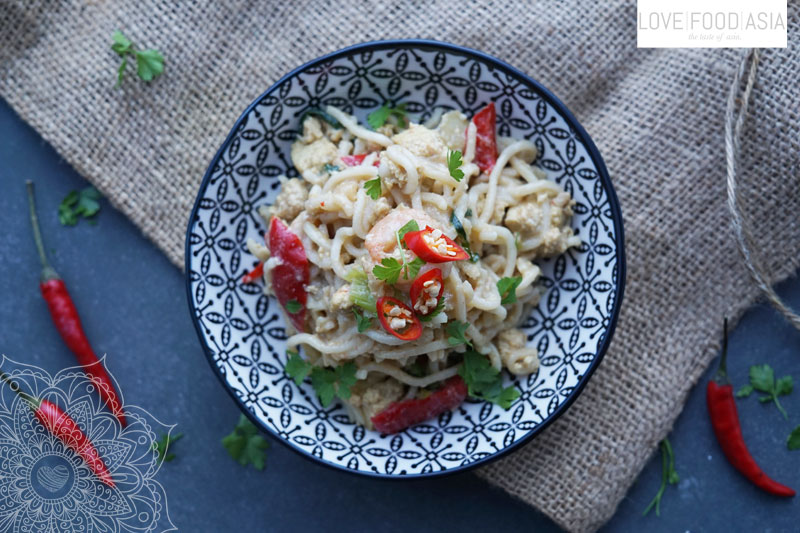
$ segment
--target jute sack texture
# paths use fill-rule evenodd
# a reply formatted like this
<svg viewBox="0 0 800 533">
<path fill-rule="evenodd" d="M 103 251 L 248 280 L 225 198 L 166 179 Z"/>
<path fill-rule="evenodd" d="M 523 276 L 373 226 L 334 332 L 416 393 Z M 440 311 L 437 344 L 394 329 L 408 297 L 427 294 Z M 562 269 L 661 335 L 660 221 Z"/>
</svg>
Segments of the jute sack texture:
<svg viewBox="0 0 800 533">
<path fill-rule="evenodd" d="M 180 267 L 188 215 L 206 166 L 242 110 L 284 73 L 322 54 L 362 41 L 392 38 L 433 38 L 479 49 L 511 63 L 549 87 L 574 112 L 596 142 L 606 162 L 623 207 L 629 276 L 624 305 L 612 347 L 584 392 L 564 416 L 525 448 L 480 470 L 479 475 L 536 507 L 570 531 L 594 531 L 610 517 L 661 438 L 668 432 L 690 390 L 719 348 L 722 314 L 736 317 L 757 295 L 735 246 L 726 211 L 723 123 L 727 90 L 743 52 L 739 50 L 636 50 L 635 2 L 496 2 L 491 7 L 478 2 L 207 2 L 179 3 L 145 0 L 134 2 L 0 2 L 0 93 L 64 158 L 93 183 Z M 789 49 L 764 50 L 745 131 L 740 166 L 742 201 L 775 282 L 796 271 L 800 254 L 798 175 L 800 171 L 800 60 L 797 3 L 789 3 Z M 129 77 L 121 89 L 113 89 L 118 58 L 110 49 L 110 34 L 118 27 L 142 47 L 158 47 L 166 57 L 165 74 L 149 85 Z"/>
</svg>

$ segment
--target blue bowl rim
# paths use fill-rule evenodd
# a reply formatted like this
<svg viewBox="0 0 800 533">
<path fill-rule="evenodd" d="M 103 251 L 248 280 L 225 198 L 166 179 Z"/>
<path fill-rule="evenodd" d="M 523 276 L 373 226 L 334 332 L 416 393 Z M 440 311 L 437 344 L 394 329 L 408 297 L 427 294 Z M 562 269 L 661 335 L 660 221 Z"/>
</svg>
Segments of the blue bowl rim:
<svg viewBox="0 0 800 533">
<path fill-rule="evenodd" d="M 617 283 L 615 289 L 615 300 L 606 336 L 589 367 L 565 402 L 559 405 L 556 411 L 524 437 L 499 451 L 471 463 L 440 471 L 418 474 L 389 475 L 350 469 L 342 465 L 323 460 L 311 455 L 287 442 L 250 412 L 228 384 L 213 359 L 213 352 L 205 340 L 194 306 L 191 279 L 186 275 L 187 298 L 191 317 L 208 362 L 223 386 L 244 414 L 257 426 L 294 452 L 323 466 L 356 475 L 380 479 L 415 479 L 439 477 L 467 471 L 489 463 L 502 457 L 529 442 L 562 415 L 578 397 L 603 358 L 611 342 L 617 323 L 624 293 L 626 274 L 623 221 L 620 205 L 604 162 L 594 142 L 573 114 L 561 101 L 539 82 L 507 63 L 485 53 L 452 43 L 423 39 L 395 39 L 391 40 L 371 41 L 352 45 L 319 57 L 296 68 L 283 76 L 249 105 L 235 122 L 228 135 L 213 158 L 202 180 L 188 223 L 185 244 L 185 272 L 189 273 L 190 251 L 190 237 L 201 198 L 200 192 L 205 190 L 220 157 L 249 113 L 266 97 L 278 89 L 281 84 L 309 68 L 338 58 L 360 52 L 407 47 L 441 51 L 478 59 L 505 73 L 516 77 L 532 87 L 566 119 L 586 148 L 606 189 L 617 239 Z"/>
</svg>

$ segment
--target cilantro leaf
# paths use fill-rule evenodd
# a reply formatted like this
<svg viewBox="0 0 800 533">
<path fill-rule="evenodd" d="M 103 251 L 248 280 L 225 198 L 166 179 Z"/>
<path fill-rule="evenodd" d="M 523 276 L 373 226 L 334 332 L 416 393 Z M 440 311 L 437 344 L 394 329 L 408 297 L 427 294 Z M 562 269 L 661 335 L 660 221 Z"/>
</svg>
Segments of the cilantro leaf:
<svg viewBox="0 0 800 533">
<path fill-rule="evenodd" d="M 249 462 L 258 470 L 262 470 L 265 466 L 265 451 L 269 446 L 269 442 L 259 433 L 258 429 L 244 414 L 240 414 L 239 420 L 232 433 L 222 439 L 222 443 L 232 458 L 245 467 Z"/>
<path fill-rule="evenodd" d="M 299 312 L 303 309 L 303 305 L 295 299 L 290 299 L 292 300 L 287 301 L 285 305 L 287 312 L 291 314 L 295 314 Z"/>
<path fill-rule="evenodd" d="M 162 73 L 164 69 L 164 56 L 156 49 L 137 50 L 133 43 L 123 34 L 119 30 L 115 30 L 112 35 L 112 41 L 111 49 L 123 59 L 117 70 L 117 82 L 115 87 L 120 87 L 128 64 L 128 60 L 131 56 L 135 59 L 137 68 L 137 75 L 141 80 L 149 82 Z"/>
<path fill-rule="evenodd" d="M 450 174 L 458 183 L 462 180 L 464 176 L 464 172 L 459 168 L 462 164 L 462 156 L 461 152 L 457 150 L 453 151 L 452 150 L 448 150 L 447 160 L 448 168 Z"/>
<path fill-rule="evenodd" d="M 791 393 L 793 389 L 793 381 L 792 377 L 788 375 L 782 377 L 776 381 L 774 375 L 774 370 L 767 364 L 761 365 L 754 365 L 750 367 L 749 372 L 750 385 L 742 387 L 737 393 L 737 397 L 745 397 L 755 390 L 766 394 L 758 398 L 761 403 L 774 402 L 779 411 L 788 419 L 788 415 L 777 397 Z"/>
<path fill-rule="evenodd" d="M 522 277 L 516 276 L 518 277 L 505 277 L 500 279 L 496 284 L 501 298 L 501 304 L 503 305 L 515 303 L 517 301 L 516 294 L 516 289 L 522 281 Z"/>
<path fill-rule="evenodd" d="M 502 387 L 502 374 L 493 367 L 487 357 L 472 349 L 464 353 L 464 361 L 459 373 L 467 385 L 469 395 L 476 398 L 485 400 L 498 405 L 508 410 L 520 394 L 514 386 Z"/>
<path fill-rule="evenodd" d="M 400 273 L 404 265 L 394 258 L 383 258 L 381 261 L 381 265 L 375 265 L 373 268 L 373 273 L 376 278 L 384 281 L 390 284 L 394 284 L 398 281 Z"/>
<path fill-rule="evenodd" d="M 407 270 L 404 279 L 414 279 L 418 274 L 421 267 L 425 265 L 425 261 L 418 257 L 411 262 L 407 264 Z"/>
<path fill-rule="evenodd" d="M 418 224 L 415 219 L 411 219 L 397 231 L 397 236 L 403 247 L 405 247 L 405 243 L 403 242 L 403 238 L 407 233 L 417 231 L 420 229 Z"/>
<path fill-rule="evenodd" d="M 787 439 L 787 448 L 790 450 L 796 450 L 800 449 L 800 426 L 796 426 L 791 432 Z"/>
<path fill-rule="evenodd" d="M 448 345 L 455 346 L 462 344 L 467 344 L 468 346 L 472 346 L 472 342 L 466 338 L 465 333 L 469 326 L 469 324 L 456 320 L 448 323 L 445 328 L 446 332 L 448 335 Z"/>
<path fill-rule="evenodd" d="M 404 128 L 407 127 L 406 114 L 406 104 L 403 103 L 394 108 L 389 107 L 386 103 L 378 109 L 370 113 L 367 118 L 368 124 L 375 130 L 384 125 L 391 115 L 397 119 L 399 125 Z"/>
<path fill-rule="evenodd" d="M 158 50 L 152 49 L 140 51 L 134 51 L 137 65 L 137 75 L 144 81 L 149 82 L 162 73 L 164 68 L 164 57 Z"/>
<path fill-rule="evenodd" d="M 349 399 L 351 393 L 350 389 L 356 383 L 357 379 L 355 375 L 357 369 L 353 361 L 331 369 L 319 367 L 314 367 L 311 373 L 312 386 L 317 394 L 323 407 L 329 406 L 336 395 L 343 400 Z"/>
<path fill-rule="evenodd" d="M 364 188 L 368 196 L 374 200 L 378 200 L 382 193 L 381 186 L 381 181 L 379 177 L 369 180 L 364 183 Z"/>
<path fill-rule="evenodd" d="M 792 376 L 788 375 L 784 376 L 776 381 L 776 386 L 775 391 L 776 395 L 786 395 L 792 392 L 793 388 L 793 381 Z"/>
<path fill-rule="evenodd" d="M 163 434 L 161 438 L 153 443 L 152 449 L 157 452 L 157 458 L 159 463 L 168 462 L 172 461 L 176 456 L 172 453 L 167 453 L 169 446 L 173 443 L 178 441 L 184 436 L 183 433 L 178 433 L 173 435 L 167 434 Z"/>
<path fill-rule="evenodd" d="M 432 320 L 436 316 L 442 312 L 444 308 L 444 298 L 440 297 L 437 305 L 432 312 L 428 314 L 423 316 L 419 314 L 418 319 L 422 322 L 428 322 Z"/>
<path fill-rule="evenodd" d="M 311 371 L 311 365 L 300 356 L 298 352 L 292 350 L 288 350 L 287 353 L 290 357 L 288 358 L 284 368 L 286 374 L 290 376 L 298 386 L 302 384 L 303 380 L 308 376 Z"/>
<path fill-rule="evenodd" d="M 113 51 L 122 56 L 130 52 L 132 46 L 132 42 L 119 30 L 115 30 L 112 34 L 112 38 L 113 42 L 111 47 Z"/>
<path fill-rule="evenodd" d="M 90 186 L 79 191 L 71 191 L 62 201 L 59 206 L 58 213 L 59 220 L 62 225 L 69 226 L 75 226 L 81 216 L 90 221 L 93 216 L 97 214 L 100 208 L 99 200 L 101 195 L 95 188 Z"/>
<path fill-rule="evenodd" d="M 359 333 L 362 333 L 367 330 L 372 326 L 372 319 L 375 318 L 375 315 L 368 312 L 363 312 L 358 309 L 353 308 L 357 323 L 357 328 Z"/>
<path fill-rule="evenodd" d="M 470 218 L 471 217 L 473 213 L 471 208 L 468 208 L 465 213 L 464 215 L 466 218 Z"/>
<path fill-rule="evenodd" d="M 774 388 L 774 371 L 770 366 L 765 364 L 766 365 L 754 365 L 750 367 L 749 374 L 751 385 L 757 390 L 761 392 L 771 393 Z"/>
</svg>

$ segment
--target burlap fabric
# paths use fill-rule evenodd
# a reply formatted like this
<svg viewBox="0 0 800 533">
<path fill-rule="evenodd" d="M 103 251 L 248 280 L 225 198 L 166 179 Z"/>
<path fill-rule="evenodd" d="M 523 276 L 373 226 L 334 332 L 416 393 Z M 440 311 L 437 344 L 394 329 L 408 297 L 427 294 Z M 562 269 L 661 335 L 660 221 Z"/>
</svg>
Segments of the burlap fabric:
<svg viewBox="0 0 800 533">
<path fill-rule="evenodd" d="M 723 122 L 726 92 L 742 51 L 733 50 L 636 50 L 634 2 L 497 2 L 491 7 L 475 1 L 448 2 L 194 2 L 188 5 L 152 0 L 132 2 L 0 2 L 0 93 L 69 163 L 86 176 L 180 267 L 189 211 L 207 164 L 244 107 L 284 73 L 306 61 L 349 44 L 373 39 L 422 37 L 449 41 L 492 53 L 543 82 L 573 110 L 594 139 L 604 157 L 622 203 L 627 240 L 628 286 L 615 340 L 600 368 L 573 407 L 540 437 L 520 451 L 481 470 L 479 474 L 536 507 L 571 531 L 593 530 L 606 521 L 680 411 L 687 394 L 718 349 L 722 313 L 736 317 L 757 295 L 735 247 L 725 208 Z M 797 47 L 798 8 L 790 5 L 789 49 L 765 51 L 745 132 L 740 178 L 744 183 L 743 202 L 776 280 L 796 270 L 800 249 L 798 178 L 800 167 L 800 52 Z M 120 91 L 113 88 L 117 58 L 109 48 L 111 32 L 119 27 L 138 44 L 160 48 L 166 56 L 166 73 L 150 85 L 129 79 Z"/>
</svg>

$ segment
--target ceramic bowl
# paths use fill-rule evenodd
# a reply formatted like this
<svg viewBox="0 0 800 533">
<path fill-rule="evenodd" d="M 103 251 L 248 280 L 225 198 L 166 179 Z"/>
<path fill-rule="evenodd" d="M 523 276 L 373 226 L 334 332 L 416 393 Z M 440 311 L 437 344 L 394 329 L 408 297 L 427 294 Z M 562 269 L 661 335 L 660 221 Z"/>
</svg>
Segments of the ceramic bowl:
<svg viewBox="0 0 800 533">
<path fill-rule="evenodd" d="M 383 477 L 423 477 L 464 470 L 499 457 L 535 437 L 571 405 L 598 366 L 611 339 L 621 303 L 625 276 L 622 218 L 616 196 L 598 149 L 570 111 L 542 85 L 514 68 L 483 53 L 444 43 L 417 40 L 372 42 L 343 49 L 310 62 L 287 74 L 244 110 L 207 169 L 189 220 L 186 243 L 187 292 L 192 317 L 213 371 L 244 412 L 258 425 L 294 450 L 318 462 L 350 472 Z M 526 377 L 504 376 L 522 394 L 509 410 L 485 402 L 469 400 L 457 409 L 395 435 L 383 435 L 353 424 L 339 403 L 323 409 L 308 382 L 299 387 L 284 374 L 286 333 L 277 302 L 262 293 L 262 284 L 241 285 L 240 277 L 257 263 L 246 251 L 246 238 L 260 239 L 266 229 L 255 208 L 274 199 L 279 189 L 278 175 L 298 176 L 288 155 L 306 109 L 334 104 L 364 121 L 368 113 L 385 103 L 405 103 L 413 121 L 424 121 L 438 107 L 459 109 L 469 116 L 491 101 L 496 103 L 499 135 L 531 139 L 539 149 L 538 165 L 577 200 L 572 225 L 584 244 L 552 260 L 541 262 L 546 293 L 521 326 L 541 356 L 539 372 Z"/>
</svg>

